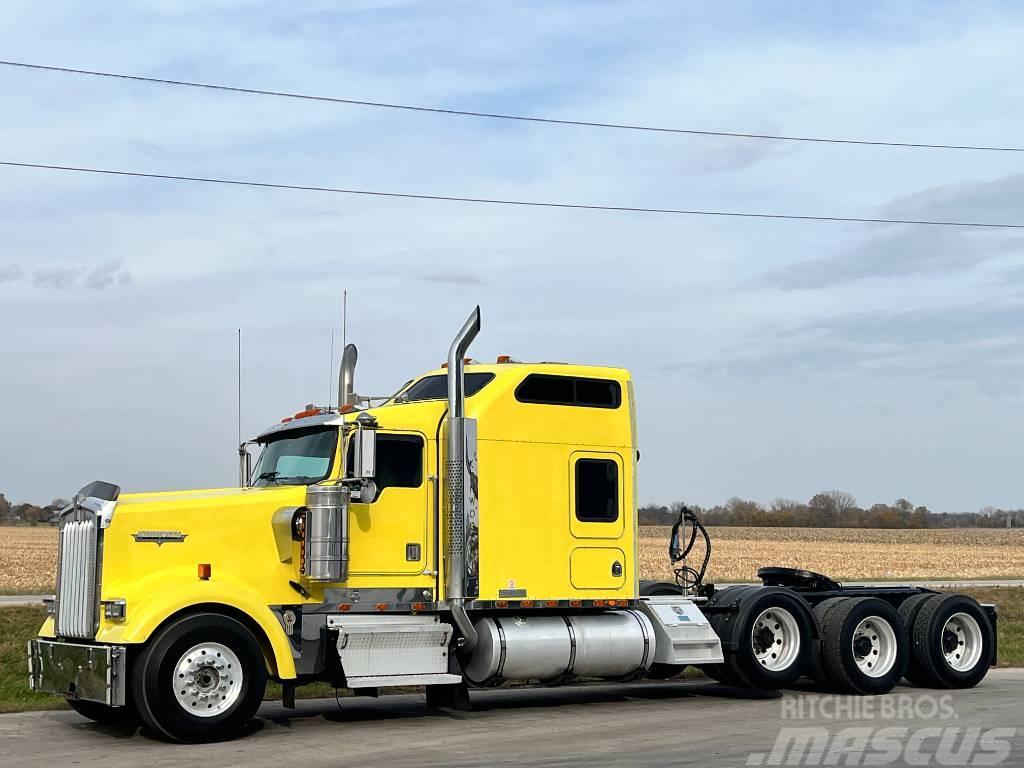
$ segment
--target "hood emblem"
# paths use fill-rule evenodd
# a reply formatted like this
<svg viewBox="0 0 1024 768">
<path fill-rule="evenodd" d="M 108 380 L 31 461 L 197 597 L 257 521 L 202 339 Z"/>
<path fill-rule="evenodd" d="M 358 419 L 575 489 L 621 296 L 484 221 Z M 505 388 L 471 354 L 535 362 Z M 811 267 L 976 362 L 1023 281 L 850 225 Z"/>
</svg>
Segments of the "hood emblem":
<svg viewBox="0 0 1024 768">
<path fill-rule="evenodd" d="M 131 534 L 137 543 L 141 543 L 150 542 L 155 543 L 159 546 L 167 542 L 180 543 L 184 541 L 188 534 L 178 531 L 147 530 Z"/>
</svg>

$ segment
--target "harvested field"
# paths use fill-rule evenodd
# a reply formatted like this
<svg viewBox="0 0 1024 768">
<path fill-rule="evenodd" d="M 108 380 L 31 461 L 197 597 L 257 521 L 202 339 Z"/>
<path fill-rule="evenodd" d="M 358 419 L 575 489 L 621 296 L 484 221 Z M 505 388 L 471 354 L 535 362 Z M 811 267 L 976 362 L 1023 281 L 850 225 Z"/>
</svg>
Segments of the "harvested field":
<svg viewBox="0 0 1024 768">
<path fill-rule="evenodd" d="M 708 581 L 754 581 L 757 569 L 764 565 L 798 567 L 825 573 L 840 579 L 939 579 L 1024 578 L 1024 530 L 985 529 L 898 530 L 710 527 L 714 547 Z M 28 528 L 0 527 L 0 593 L 36 593 L 53 591 L 56 554 L 56 531 L 51 527 Z M 669 531 L 668 527 L 640 527 L 640 571 L 644 578 L 672 579 L 666 554 Z M 699 565 L 700 552 L 690 559 Z"/>
<path fill-rule="evenodd" d="M 54 587 L 57 547 L 56 528 L 48 527 L 0 527 L 0 593 L 30 594 L 52 592 Z"/>
<path fill-rule="evenodd" d="M 1024 529 L 945 529 L 905 530 L 712 527 L 708 529 L 712 538 L 713 552 L 707 581 L 756 581 L 756 569 L 765 565 L 796 567 L 824 573 L 838 579 L 857 580 L 1021 578 L 1024 574 Z M 667 563 L 667 545 L 670 528 L 653 526 L 640 528 L 641 573 L 643 577 L 671 580 L 672 572 Z M 698 565 L 702 553 L 696 547 L 690 563 Z"/>
</svg>

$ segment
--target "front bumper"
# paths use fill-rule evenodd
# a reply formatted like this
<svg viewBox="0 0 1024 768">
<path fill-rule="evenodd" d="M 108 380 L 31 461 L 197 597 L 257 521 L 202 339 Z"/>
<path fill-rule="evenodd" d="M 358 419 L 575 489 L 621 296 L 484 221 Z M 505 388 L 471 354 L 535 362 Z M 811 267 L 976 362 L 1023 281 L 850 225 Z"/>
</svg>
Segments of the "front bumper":
<svg viewBox="0 0 1024 768">
<path fill-rule="evenodd" d="M 30 689 L 75 699 L 96 702 L 110 706 L 124 706 L 126 699 L 126 650 L 125 646 L 71 643 L 37 638 L 28 642 L 28 659 Z"/>
</svg>

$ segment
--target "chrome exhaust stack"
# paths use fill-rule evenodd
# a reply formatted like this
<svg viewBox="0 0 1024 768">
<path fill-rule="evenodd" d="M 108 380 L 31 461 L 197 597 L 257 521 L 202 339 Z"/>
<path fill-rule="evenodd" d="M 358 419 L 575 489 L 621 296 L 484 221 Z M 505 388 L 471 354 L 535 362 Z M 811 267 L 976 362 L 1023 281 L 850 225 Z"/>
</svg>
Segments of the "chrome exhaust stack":
<svg viewBox="0 0 1024 768">
<path fill-rule="evenodd" d="M 342 356 L 339 372 L 339 382 L 338 405 L 339 409 L 347 405 L 357 405 L 357 399 L 354 392 L 354 372 L 358 356 L 356 345 L 350 343 L 345 346 Z"/>
<path fill-rule="evenodd" d="M 465 610 L 464 601 L 479 596 L 479 529 L 477 427 L 476 420 L 465 418 L 464 359 L 470 345 L 478 334 L 481 326 L 480 309 L 477 305 L 454 339 L 449 350 L 447 371 L 448 397 L 445 479 L 445 505 L 446 537 L 445 580 L 446 595 L 456 623 L 464 638 L 464 650 L 470 650 L 476 645 L 478 636 Z"/>
</svg>

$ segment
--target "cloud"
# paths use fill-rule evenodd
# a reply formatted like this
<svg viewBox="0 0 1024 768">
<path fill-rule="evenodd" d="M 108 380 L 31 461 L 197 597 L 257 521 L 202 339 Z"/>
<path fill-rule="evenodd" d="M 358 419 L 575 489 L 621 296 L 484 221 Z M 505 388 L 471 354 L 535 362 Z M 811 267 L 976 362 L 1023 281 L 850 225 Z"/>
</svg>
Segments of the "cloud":
<svg viewBox="0 0 1024 768">
<path fill-rule="evenodd" d="M 132 278 L 131 273 L 123 268 L 121 260 L 113 260 L 94 267 L 84 278 L 84 286 L 89 289 L 96 290 L 103 290 L 117 284 L 125 284 L 130 282 Z"/>
<path fill-rule="evenodd" d="M 925 377 L 981 384 L 986 388 L 1015 386 L 1024 371 L 1024 302 L 999 305 L 975 304 L 956 307 L 932 307 L 898 312 L 852 313 L 800 323 L 787 328 L 773 327 L 749 338 L 746 344 L 717 356 L 673 367 L 691 375 L 708 375 L 746 380 L 766 378 L 827 377 L 837 374 L 868 375 L 875 379 L 890 377 L 918 378 Z"/>
<path fill-rule="evenodd" d="M 448 273 L 432 273 L 419 276 L 417 279 L 427 282 L 447 284 L 462 286 L 481 286 L 487 283 L 480 277 L 471 274 L 458 272 L 450 272 Z"/>
<path fill-rule="evenodd" d="M 66 289 L 72 287 L 77 280 L 80 273 L 79 269 L 66 267 L 46 267 L 33 270 L 32 275 L 33 284 L 38 287 L 48 287 L 56 289 Z"/>
<path fill-rule="evenodd" d="M 131 282 L 132 278 L 131 272 L 124 268 L 121 260 L 112 260 L 90 268 L 86 266 L 62 266 L 55 265 L 35 268 L 29 273 L 34 287 L 64 290 L 81 287 L 91 290 L 104 290 L 116 285 L 123 285 Z M 0 283 L 18 281 L 27 275 L 18 265 L 0 269 Z"/>
<path fill-rule="evenodd" d="M 8 266 L 0 267 L 0 283 L 13 282 L 23 279 L 25 274 L 19 265 L 14 264 Z"/>
<path fill-rule="evenodd" d="M 693 161 L 693 171 L 699 174 L 729 173 L 748 169 L 766 160 L 783 157 L 798 151 L 799 147 L 795 142 L 723 139 L 717 139 L 714 144 L 702 149 Z"/>
<path fill-rule="evenodd" d="M 960 271 L 1000 257 L 1024 253 L 1024 234 L 1012 231 L 894 225 L 862 242 L 839 249 L 833 256 L 791 264 L 755 279 L 754 286 L 787 290 L 818 289 L 870 278 L 886 278 Z M 985 182 L 969 182 L 935 187 L 891 200 L 878 208 L 877 216 L 887 218 L 1023 223 L 1017 202 L 1024 196 L 1024 173 Z"/>
</svg>

